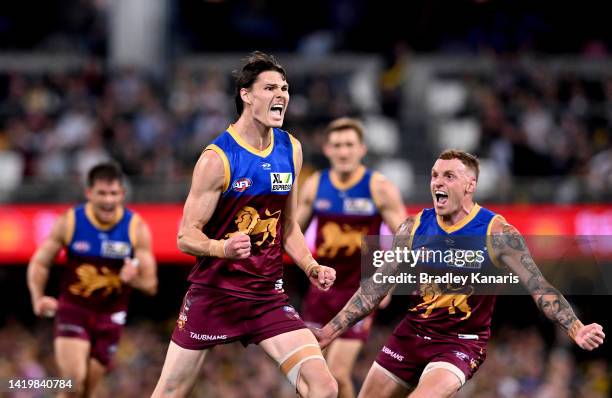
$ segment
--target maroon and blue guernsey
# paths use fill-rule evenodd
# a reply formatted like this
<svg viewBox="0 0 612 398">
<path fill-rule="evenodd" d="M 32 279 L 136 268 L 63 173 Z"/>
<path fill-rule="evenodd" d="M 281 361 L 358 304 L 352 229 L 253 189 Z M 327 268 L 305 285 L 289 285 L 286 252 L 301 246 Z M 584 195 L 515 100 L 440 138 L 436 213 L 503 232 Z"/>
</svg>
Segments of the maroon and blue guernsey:
<svg viewBox="0 0 612 398">
<path fill-rule="evenodd" d="M 492 295 L 478 295 L 472 286 L 441 286 L 433 284 L 420 284 L 420 295 L 410 296 L 410 309 L 394 333 L 400 334 L 406 322 L 426 334 L 487 342 L 490 334 L 490 325 L 496 297 Z M 469 274 L 475 272 L 488 273 L 494 265 L 489 255 L 491 248 L 487 247 L 487 238 L 495 218 L 500 216 L 475 204 L 470 213 L 459 223 L 450 227 L 442 224 L 434 209 L 425 209 L 418 215 L 413 229 L 411 246 L 413 250 L 450 252 L 448 251 L 467 250 L 479 251 L 482 256 L 479 261 L 468 263 L 462 262 L 457 264 L 431 261 L 421 271 L 427 271 L 431 274 L 449 272 Z"/>
<path fill-rule="evenodd" d="M 263 299 L 282 292 L 282 227 L 283 213 L 296 176 L 295 153 L 297 142 L 289 133 L 280 129 L 272 128 L 270 145 L 264 150 L 257 150 L 242 139 L 230 125 L 227 131 L 220 135 L 205 150 L 215 151 L 222 159 L 225 169 L 224 189 L 212 217 L 202 230 L 211 239 L 227 239 L 240 232 L 249 235 L 251 240 L 251 254 L 247 259 L 234 260 L 211 257 L 199 257 L 188 278 L 191 283 L 222 291 L 233 296 L 255 299 Z"/>
<path fill-rule="evenodd" d="M 332 179 L 329 170 L 324 170 L 320 173 L 317 191 L 313 205 L 313 215 L 317 218 L 316 239 L 316 257 L 320 264 L 332 267 L 336 270 L 336 279 L 333 286 L 327 291 L 322 291 L 311 285 L 305 297 L 302 315 L 306 321 L 320 327 L 332 319 L 344 306 L 360 286 L 361 272 L 361 248 L 363 238 L 368 235 L 379 235 L 382 219 L 372 196 L 371 185 L 374 173 L 362 166 L 352 180 L 344 184 Z M 343 338 L 366 340 L 369 334 L 372 318 L 366 318 L 342 335 Z"/>
<path fill-rule="evenodd" d="M 134 222 L 138 216 L 123 208 L 119 209 L 116 221 L 109 225 L 101 225 L 96 219 L 90 204 L 77 206 L 68 212 L 68 234 L 66 238 L 67 264 L 62 276 L 59 300 L 61 304 L 71 304 L 101 313 L 110 313 L 127 310 L 131 287 L 122 283 L 119 277 L 119 272 L 124 263 L 124 258 L 133 256 L 134 234 Z"/>
</svg>

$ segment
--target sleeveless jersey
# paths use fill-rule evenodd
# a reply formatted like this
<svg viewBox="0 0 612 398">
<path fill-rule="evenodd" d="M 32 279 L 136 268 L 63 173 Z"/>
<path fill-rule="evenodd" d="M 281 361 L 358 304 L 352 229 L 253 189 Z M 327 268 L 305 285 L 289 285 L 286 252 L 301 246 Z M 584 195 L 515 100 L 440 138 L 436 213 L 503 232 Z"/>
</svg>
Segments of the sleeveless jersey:
<svg viewBox="0 0 612 398">
<path fill-rule="evenodd" d="M 442 274 L 446 272 L 468 275 L 473 272 L 485 274 L 494 270 L 494 266 L 489 254 L 492 249 L 487 247 L 487 238 L 494 218 L 499 216 L 492 212 L 475 204 L 470 213 L 459 223 L 450 227 L 444 225 L 438 219 L 434 209 L 425 209 L 418 215 L 412 231 L 411 249 L 448 254 L 467 250 L 479 253 L 475 256 L 471 255 L 473 261 L 469 262 L 462 261 L 446 262 L 450 257 L 436 260 L 433 254 L 427 263 L 427 268 L 420 268 L 428 274 Z M 487 342 L 490 334 L 490 326 L 496 295 L 474 295 L 474 287 L 468 284 L 464 286 L 440 286 L 433 284 L 419 284 L 419 294 L 409 296 L 410 308 L 406 316 L 408 322 L 425 332 L 441 335 L 461 335 Z"/>
<path fill-rule="evenodd" d="M 230 125 L 227 131 L 220 135 L 204 150 L 212 150 L 219 154 L 224 164 L 225 170 L 224 189 L 212 217 L 202 230 L 211 239 L 227 239 L 240 232 L 249 235 L 251 240 L 251 255 L 245 259 L 234 260 L 211 257 L 199 257 L 188 278 L 190 282 L 220 290 L 235 296 L 254 299 L 263 299 L 282 292 L 282 215 L 295 179 L 295 152 L 298 143 L 288 132 L 276 128 L 272 129 L 271 143 L 266 150 L 257 150 L 244 141 Z"/>
<path fill-rule="evenodd" d="M 315 198 L 313 215 L 317 218 L 316 236 L 315 241 L 317 258 L 320 263 L 336 269 L 336 279 L 332 290 L 349 290 L 356 291 L 359 287 L 361 272 L 361 249 L 362 239 L 367 235 L 379 235 L 382 219 L 372 197 L 370 186 L 373 175 L 372 171 L 366 170 L 361 178 L 354 185 L 341 189 L 337 187 L 331 182 L 329 170 L 323 170 L 320 175 L 317 193 Z"/>
<path fill-rule="evenodd" d="M 133 256 L 134 234 L 134 222 L 138 216 L 124 208 L 120 210 L 121 214 L 117 222 L 110 226 L 102 226 L 96 220 L 89 204 L 84 204 L 71 209 L 68 215 L 69 231 L 70 235 L 66 240 L 67 265 L 62 276 L 59 298 L 60 302 L 70 303 L 103 313 L 110 313 L 127 310 L 131 287 L 122 283 L 119 277 L 119 273 L 124 263 L 124 258 Z"/>
</svg>

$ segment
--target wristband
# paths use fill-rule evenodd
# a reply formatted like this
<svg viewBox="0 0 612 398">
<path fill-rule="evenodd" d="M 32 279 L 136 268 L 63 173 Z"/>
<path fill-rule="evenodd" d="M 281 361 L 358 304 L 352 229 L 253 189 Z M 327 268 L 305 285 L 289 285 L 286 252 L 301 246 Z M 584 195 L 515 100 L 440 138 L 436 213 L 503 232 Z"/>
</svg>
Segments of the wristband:
<svg viewBox="0 0 612 398">
<path fill-rule="evenodd" d="M 573 322 L 568 330 L 568 335 L 575 341 L 578 331 L 584 326 L 580 320 L 577 319 L 573 321 Z"/>
<path fill-rule="evenodd" d="M 214 257 L 220 258 L 224 258 L 226 257 L 225 250 L 225 244 L 228 240 L 216 240 L 210 239 L 209 242 L 209 256 Z"/>
<path fill-rule="evenodd" d="M 309 253 L 296 263 L 303 270 L 305 274 L 309 277 L 312 275 L 313 271 L 321 267 L 313 257 L 312 254 Z"/>
</svg>

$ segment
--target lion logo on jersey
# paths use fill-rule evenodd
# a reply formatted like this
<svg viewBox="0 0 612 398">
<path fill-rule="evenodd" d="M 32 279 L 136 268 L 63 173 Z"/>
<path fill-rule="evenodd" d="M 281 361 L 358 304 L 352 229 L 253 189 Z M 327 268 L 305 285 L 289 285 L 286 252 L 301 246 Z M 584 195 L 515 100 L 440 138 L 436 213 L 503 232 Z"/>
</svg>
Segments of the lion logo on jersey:
<svg viewBox="0 0 612 398">
<path fill-rule="evenodd" d="M 343 223 L 342 228 L 336 222 L 327 222 L 321 229 L 321 233 L 323 237 L 323 243 L 317 248 L 317 255 L 321 257 L 333 258 L 337 255 L 340 249 L 344 248 L 346 249 L 345 256 L 352 256 L 357 250 L 361 248 L 362 237 L 367 234 L 368 229 L 367 227 L 359 228 L 353 228 L 349 225 Z"/>
<path fill-rule="evenodd" d="M 120 293 L 121 289 L 121 281 L 118 275 L 106 267 L 100 268 L 100 273 L 94 265 L 88 264 L 82 264 L 77 268 L 75 272 L 79 278 L 78 282 L 73 284 L 69 287 L 69 291 L 76 296 L 89 297 L 97 290 L 104 289 L 102 293 L 103 296 L 108 296 L 115 290 Z"/>
<path fill-rule="evenodd" d="M 237 212 L 235 221 L 234 221 L 238 228 L 238 230 L 234 232 L 225 234 L 225 238 L 229 238 L 239 233 L 243 233 L 247 235 L 252 236 L 263 234 L 262 238 L 253 244 L 260 246 L 271 236 L 272 240 L 270 244 L 274 244 L 277 233 L 277 225 L 280 217 L 281 209 L 272 213 L 267 209 L 264 212 L 266 216 L 271 217 L 265 219 L 261 218 L 258 212 L 254 207 L 246 206 Z"/>
<path fill-rule="evenodd" d="M 459 319 L 463 320 L 468 319 L 471 315 L 471 308 L 467 302 L 468 298 L 473 292 L 473 287 L 469 285 L 469 292 L 465 293 L 447 294 L 443 294 L 441 288 L 435 283 L 430 284 L 420 284 L 420 292 L 423 302 L 410 309 L 410 311 L 417 311 L 426 308 L 426 311 L 419 315 L 424 318 L 428 318 L 434 309 L 439 308 L 441 309 L 448 308 L 448 313 L 454 315 L 458 310 L 466 315 Z"/>
</svg>

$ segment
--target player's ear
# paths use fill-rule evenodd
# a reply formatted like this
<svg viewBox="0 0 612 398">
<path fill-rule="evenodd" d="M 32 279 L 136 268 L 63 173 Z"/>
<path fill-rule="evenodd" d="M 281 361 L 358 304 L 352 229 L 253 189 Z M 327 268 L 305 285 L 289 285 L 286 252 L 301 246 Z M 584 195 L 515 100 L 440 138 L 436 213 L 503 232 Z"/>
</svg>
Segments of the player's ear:
<svg viewBox="0 0 612 398">
<path fill-rule="evenodd" d="M 248 89 L 246 88 L 241 88 L 240 90 L 240 94 L 242 101 L 246 104 L 252 105 L 251 104 L 250 93 Z"/>
<path fill-rule="evenodd" d="M 472 194 L 475 192 L 476 186 L 476 178 L 471 176 L 467 186 L 466 187 L 466 193 L 471 194 Z"/>
</svg>

